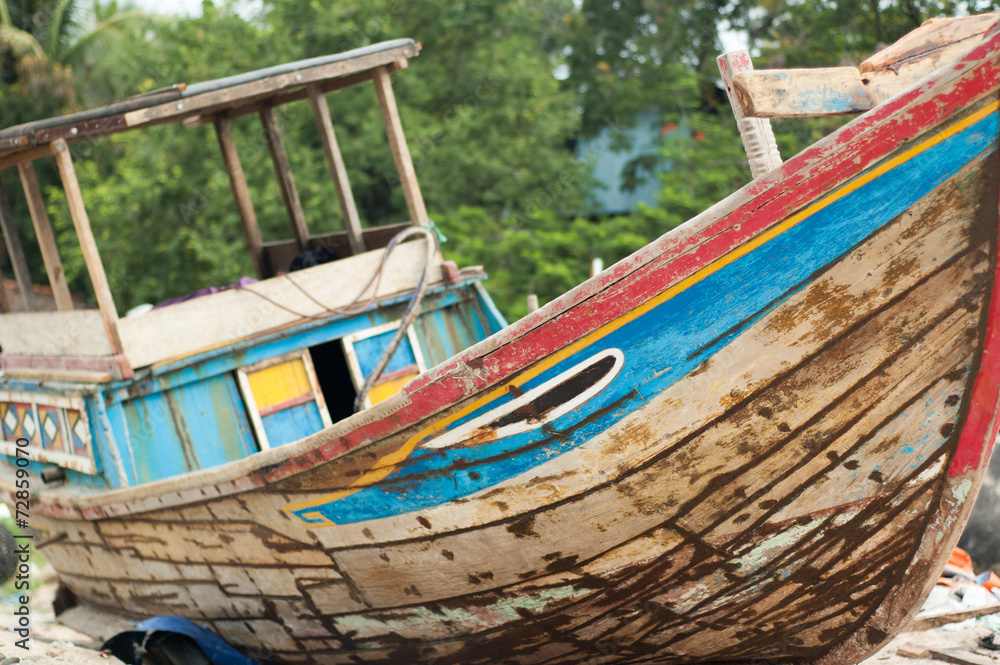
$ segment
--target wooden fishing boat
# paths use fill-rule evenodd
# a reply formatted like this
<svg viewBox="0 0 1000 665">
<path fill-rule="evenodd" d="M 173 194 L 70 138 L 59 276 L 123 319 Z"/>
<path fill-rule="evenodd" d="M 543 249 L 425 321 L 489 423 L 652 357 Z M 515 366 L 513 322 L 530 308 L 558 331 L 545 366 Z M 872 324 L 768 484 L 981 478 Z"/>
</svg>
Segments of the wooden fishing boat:
<svg viewBox="0 0 1000 665">
<path fill-rule="evenodd" d="M 314 242 L 303 225 L 270 107 L 310 96 L 344 202 L 350 198 L 321 94 L 348 84 L 375 81 L 414 225 L 427 222 L 387 80 L 418 48 L 406 41 L 136 100 L 86 115 L 3 131 L 0 166 L 17 165 L 31 199 L 31 159 L 56 157 L 101 309 L 0 316 L 6 497 L 17 509 L 17 463 L 30 467 L 30 523 L 79 607 L 141 615 L 182 615 L 207 625 L 236 645 L 274 663 L 518 663 L 857 662 L 900 630 L 928 590 L 959 536 L 986 468 L 996 430 L 1000 369 L 998 276 L 1000 35 L 986 23 L 922 60 L 947 57 L 925 77 L 902 78 L 914 56 L 909 42 L 891 67 L 856 75 L 850 95 L 806 99 L 800 89 L 753 91 L 773 73 L 734 75 L 749 110 L 754 105 L 841 112 L 843 97 L 867 113 L 679 228 L 511 326 L 505 326 L 476 282 L 482 275 L 441 266 L 430 237 L 394 247 L 377 292 L 362 311 L 350 286 L 382 265 L 386 232 L 349 230 L 337 238 L 346 258 L 128 318 L 117 318 L 72 170 L 67 142 L 170 120 L 216 126 L 260 276 Z M 277 248 L 260 244 L 226 119 L 247 112 L 260 113 L 298 238 Z M 374 405 L 346 416 L 392 329 L 407 330 Z M 425 291 L 416 324 L 403 327 L 405 303 Z M 35 205 L 44 252 L 47 221 Z"/>
</svg>

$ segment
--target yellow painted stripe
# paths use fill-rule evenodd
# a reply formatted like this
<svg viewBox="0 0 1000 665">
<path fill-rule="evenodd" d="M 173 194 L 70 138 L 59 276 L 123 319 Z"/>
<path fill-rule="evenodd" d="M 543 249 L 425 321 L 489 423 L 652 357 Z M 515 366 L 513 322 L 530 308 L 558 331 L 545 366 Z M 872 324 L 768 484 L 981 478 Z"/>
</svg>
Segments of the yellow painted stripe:
<svg viewBox="0 0 1000 665">
<path fill-rule="evenodd" d="M 463 408 L 423 429 L 407 440 L 402 447 L 376 461 L 370 470 L 351 483 L 347 488 L 308 502 L 285 507 L 288 512 L 321 505 L 343 498 L 383 479 L 408 457 L 419 443 L 507 392 L 509 386 L 519 387 L 553 366 L 669 300 L 797 225 L 809 217 L 924 152 L 968 128 L 1000 108 L 1000 101 L 990 104 L 845 185 L 772 227 L 673 285 L 655 297 L 540 361 L 512 380 L 490 391 Z M 316 518 L 323 517 L 318 513 L 312 513 Z"/>
</svg>

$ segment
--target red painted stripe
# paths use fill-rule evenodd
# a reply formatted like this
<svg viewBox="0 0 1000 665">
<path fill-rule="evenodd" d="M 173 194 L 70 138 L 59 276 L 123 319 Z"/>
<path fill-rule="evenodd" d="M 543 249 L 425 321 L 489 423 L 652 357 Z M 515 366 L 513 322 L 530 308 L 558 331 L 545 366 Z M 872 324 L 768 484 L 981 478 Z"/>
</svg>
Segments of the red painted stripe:
<svg viewBox="0 0 1000 665">
<path fill-rule="evenodd" d="M 997 407 L 1000 400 L 1000 332 L 997 327 L 1000 322 L 1000 267 L 996 262 L 1000 254 L 1000 238 L 998 238 L 998 253 L 994 263 L 994 279 L 989 308 L 986 335 L 980 366 L 973 385 L 969 408 L 948 473 L 949 477 L 960 476 L 979 469 L 989 457 L 1000 425 L 1000 421 L 997 417 Z"/>
<path fill-rule="evenodd" d="M 486 346 L 462 353 L 446 366 L 415 379 L 407 391 L 412 403 L 388 417 L 362 426 L 264 475 L 270 482 L 344 453 L 365 442 L 378 439 L 422 420 L 456 402 L 510 376 L 634 308 L 695 271 L 742 244 L 855 177 L 940 124 L 950 120 L 978 98 L 997 89 L 1000 82 L 997 54 L 1000 50 L 1000 35 L 994 35 L 949 70 L 861 117 L 789 161 L 772 174 L 750 185 L 743 193 L 739 207 L 696 230 L 672 232 L 612 268 L 605 276 L 561 298 L 562 311 L 556 311 L 547 319 L 531 315 L 498 335 Z M 948 80 L 953 89 L 929 95 L 934 86 Z M 992 421 L 993 400 L 978 417 Z M 1000 368 L 990 367 L 983 370 L 1000 374 Z M 985 387 L 976 394 L 983 400 Z"/>
</svg>

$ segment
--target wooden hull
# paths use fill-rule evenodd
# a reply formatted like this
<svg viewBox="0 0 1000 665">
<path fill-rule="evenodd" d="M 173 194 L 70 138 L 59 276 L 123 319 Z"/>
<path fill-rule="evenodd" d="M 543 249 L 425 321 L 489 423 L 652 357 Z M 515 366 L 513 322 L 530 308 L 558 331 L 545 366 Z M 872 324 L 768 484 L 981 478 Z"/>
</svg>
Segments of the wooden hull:
<svg viewBox="0 0 1000 665">
<path fill-rule="evenodd" d="M 32 520 L 53 535 L 67 534 L 44 550 L 68 586 L 85 603 L 145 615 L 178 613 L 207 623 L 230 641 L 282 663 L 674 663 L 753 660 L 855 662 L 903 627 L 957 539 L 982 478 L 996 431 L 998 372 L 996 267 L 1000 165 L 996 152 L 1000 38 L 992 37 L 958 65 L 876 109 L 714 208 L 531 316 L 414 380 L 400 395 L 302 441 L 183 478 L 91 496 L 51 489 L 34 496 Z"/>
</svg>

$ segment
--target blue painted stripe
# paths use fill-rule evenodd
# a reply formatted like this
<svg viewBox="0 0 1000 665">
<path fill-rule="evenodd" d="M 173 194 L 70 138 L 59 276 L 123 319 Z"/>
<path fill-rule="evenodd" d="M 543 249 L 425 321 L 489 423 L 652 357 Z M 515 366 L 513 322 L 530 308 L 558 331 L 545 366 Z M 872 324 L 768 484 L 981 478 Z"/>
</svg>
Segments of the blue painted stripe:
<svg viewBox="0 0 1000 665">
<path fill-rule="evenodd" d="M 520 387 L 527 391 L 586 358 L 608 348 L 622 349 L 626 366 L 605 390 L 575 411 L 552 423 L 562 436 L 552 438 L 540 429 L 473 446 L 438 450 L 418 449 L 384 482 L 395 484 L 394 490 L 372 485 L 326 505 L 301 509 L 298 513 L 318 513 L 338 524 L 396 515 L 443 503 L 496 485 L 582 444 L 637 409 L 642 403 L 683 378 L 788 297 L 810 283 L 815 272 L 829 266 L 913 205 L 978 156 L 996 147 L 998 126 L 995 112 L 962 132 L 929 149 L 819 211 L 792 228 L 565 360 Z M 514 398 L 506 394 L 450 425 L 452 429 Z M 596 416 L 581 427 L 577 425 L 590 416 Z"/>
</svg>

